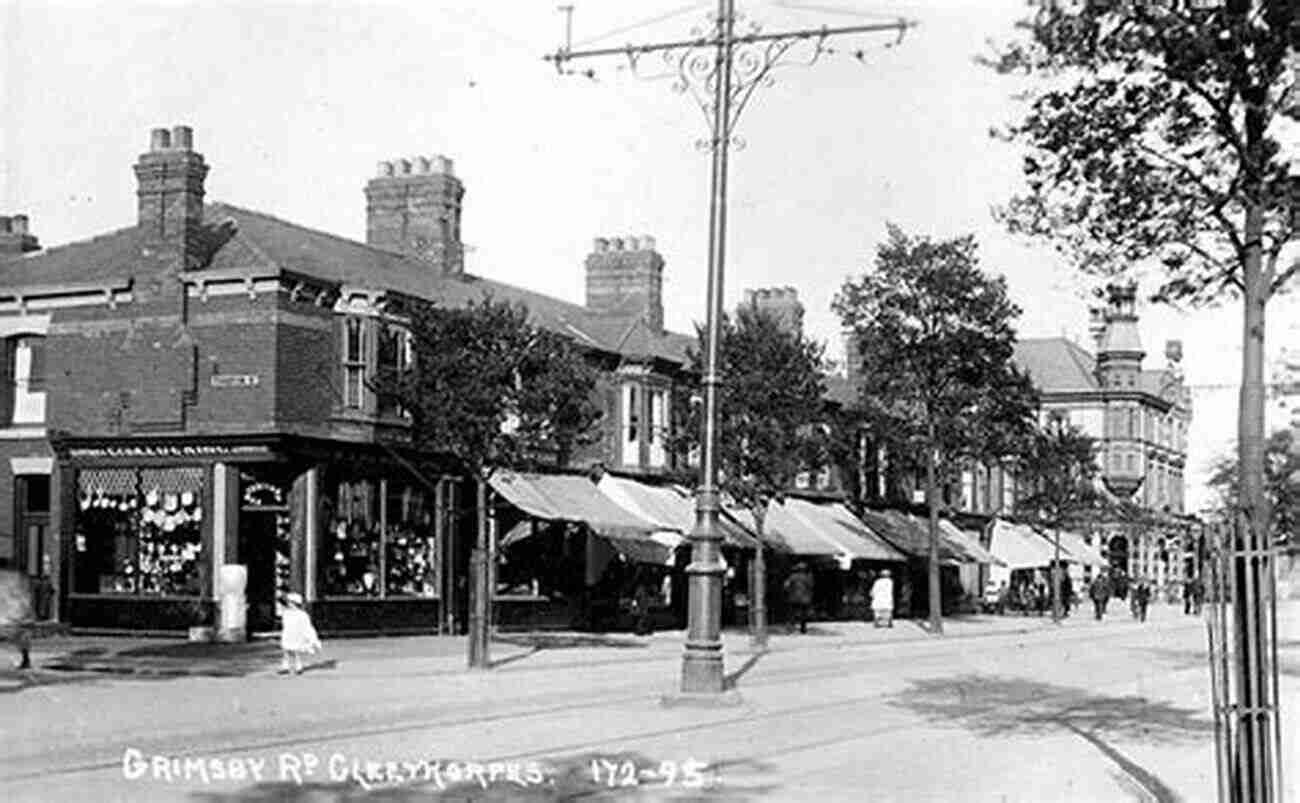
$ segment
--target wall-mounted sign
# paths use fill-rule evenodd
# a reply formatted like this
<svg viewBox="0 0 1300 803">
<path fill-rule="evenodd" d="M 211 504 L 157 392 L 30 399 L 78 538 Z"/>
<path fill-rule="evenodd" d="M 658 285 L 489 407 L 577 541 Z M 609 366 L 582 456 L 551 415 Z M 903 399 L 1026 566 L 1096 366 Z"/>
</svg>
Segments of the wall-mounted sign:
<svg viewBox="0 0 1300 803">
<path fill-rule="evenodd" d="M 260 377 L 255 374 L 213 374 L 210 378 L 210 385 L 215 388 L 238 388 L 257 387 L 260 383 Z"/>
<path fill-rule="evenodd" d="M 72 459 L 101 457 L 114 458 L 177 457 L 221 457 L 270 454 L 269 447 L 262 445 L 233 445 L 194 444 L 190 445 L 144 445 L 70 448 L 67 455 Z"/>
</svg>

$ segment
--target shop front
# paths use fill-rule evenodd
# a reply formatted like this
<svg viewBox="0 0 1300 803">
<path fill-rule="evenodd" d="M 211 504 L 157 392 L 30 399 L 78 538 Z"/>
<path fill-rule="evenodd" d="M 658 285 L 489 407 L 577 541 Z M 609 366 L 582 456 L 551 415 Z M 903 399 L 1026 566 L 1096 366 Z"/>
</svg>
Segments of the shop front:
<svg viewBox="0 0 1300 803">
<path fill-rule="evenodd" d="M 246 630 L 253 634 L 277 631 L 281 598 L 291 590 L 304 594 L 320 631 L 436 632 L 454 623 L 454 610 L 442 601 L 456 596 L 447 579 L 458 482 L 448 476 L 424 473 L 411 462 L 377 448 L 279 439 L 264 441 L 59 443 L 62 618 L 75 628 L 88 630 L 178 632 L 215 625 L 221 567 L 232 563 L 246 567 Z"/>
</svg>

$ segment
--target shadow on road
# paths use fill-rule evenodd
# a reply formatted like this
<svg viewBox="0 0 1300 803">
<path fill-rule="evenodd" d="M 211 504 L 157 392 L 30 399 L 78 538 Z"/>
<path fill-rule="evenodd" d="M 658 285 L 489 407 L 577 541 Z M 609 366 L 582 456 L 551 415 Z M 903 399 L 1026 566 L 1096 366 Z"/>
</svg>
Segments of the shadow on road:
<svg viewBox="0 0 1300 803">
<path fill-rule="evenodd" d="M 767 654 L 766 649 L 753 654 L 738 668 L 724 677 L 723 682 L 724 689 L 729 690 L 736 688 L 741 678 L 755 666 Z"/>
<path fill-rule="evenodd" d="M 44 687 L 77 684 L 87 684 L 96 682 L 96 677 L 84 675 L 71 675 L 63 673 L 54 673 L 37 669 L 20 670 L 16 669 L 6 669 L 0 672 L 0 695 L 17 693 Z"/>
<path fill-rule="evenodd" d="M 952 678 L 916 680 L 889 700 L 889 704 L 909 710 L 937 724 L 956 724 L 984 737 L 1044 735 L 1065 730 L 1089 743 L 1158 801 L 1169 802 L 1180 799 L 1168 785 L 1121 753 L 1113 744 L 1117 739 L 1162 744 L 1194 743 L 1211 737 L 1214 723 L 1196 711 L 1137 696 L 1117 696 L 1095 693 L 1088 690 L 1020 678 L 969 674 Z"/>
<path fill-rule="evenodd" d="M 478 776 L 453 780 L 448 768 L 453 764 L 464 767 L 464 762 L 439 761 L 437 780 L 430 780 L 422 768 L 410 783 L 361 782 L 353 779 L 342 782 L 268 782 L 237 790 L 196 792 L 189 798 L 196 803 L 259 803 L 266 800 L 281 803 L 348 803 L 352 801 L 408 803 L 419 801 L 510 801 L 637 800 L 669 799 L 674 800 L 743 801 L 776 792 L 777 785 L 763 782 L 761 776 L 772 773 L 772 767 L 759 763 L 700 769 L 673 758 L 665 761 L 635 752 L 578 754 L 557 758 L 513 763 L 514 776 L 506 775 L 511 763 L 480 766 Z M 744 786 L 718 783 L 715 770 L 724 770 L 728 778 L 745 778 Z"/>
</svg>

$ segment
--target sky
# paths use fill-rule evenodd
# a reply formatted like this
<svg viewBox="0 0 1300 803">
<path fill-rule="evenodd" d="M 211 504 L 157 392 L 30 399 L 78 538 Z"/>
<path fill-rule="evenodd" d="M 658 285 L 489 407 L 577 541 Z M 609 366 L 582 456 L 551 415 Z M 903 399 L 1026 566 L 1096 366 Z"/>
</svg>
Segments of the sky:
<svg viewBox="0 0 1300 803">
<path fill-rule="evenodd" d="M 188 124 L 209 165 L 206 196 L 351 238 L 364 239 L 364 184 L 382 160 L 438 153 L 451 157 L 466 188 L 463 231 L 468 271 L 582 303 L 585 259 L 596 236 L 653 235 L 665 259 L 665 322 L 686 333 L 705 315 L 709 158 L 696 144 L 708 131 L 702 111 L 647 57 L 633 74 L 622 55 L 582 62 L 595 76 L 562 75 L 541 57 L 563 44 L 564 19 L 555 2 L 174 2 L 0 2 L 0 214 L 27 213 L 33 230 L 47 248 L 134 223 L 134 163 L 152 128 Z M 992 41 L 1008 39 L 1025 0 L 737 2 L 747 21 L 768 30 L 875 23 L 904 17 L 918 23 L 902 40 L 881 32 L 841 37 L 817 63 L 779 68 L 744 109 L 731 162 L 725 295 L 730 309 L 748 287 L 793 286 L 806 308 L 805 327 L 839 359 L 843 348 L 830 302 L 845 280 L 868 266 L 889 222 L 935 238 L 975 233 L 985 270 L 1005 276 L 1021 313 L 1021 337 L 1068 336 L 1086 345 L 1090 283 L 1044 246 L 1012 239 L 990 213 L 1020 187 L 1017 152 L 989 136 L 990 127 L 1015 119 L 1022 83 L 995 74 L 973 61 Z M 1240 363 L 1240 306 L 1230 302 L 1211 310 L 1141 309 L 1148 368 L 1162 365 L 1165 340 L 1181 339 L 1196 409 L 1190 439 L 1188 497 L 1193 510 L 1208 500 L 1201 485 L 1213 459 L 1233 448 Z M 574 49 L 683 38 L 708 26 L 711 4 L 666 0 L 572 0 Z M 1268 337 L 1270 360 L 1287 340 L 1300 345 L 1300 303 L 1281 298 L 1272 306 Z"/>
</svg>

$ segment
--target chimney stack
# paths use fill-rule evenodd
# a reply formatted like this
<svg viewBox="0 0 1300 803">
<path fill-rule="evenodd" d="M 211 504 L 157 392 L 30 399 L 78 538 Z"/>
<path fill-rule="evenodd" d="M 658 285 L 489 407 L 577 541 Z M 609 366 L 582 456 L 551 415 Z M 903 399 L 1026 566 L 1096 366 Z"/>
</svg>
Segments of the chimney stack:
<svg viewBox="0 0 1300 803">
<path fill-rule="evenodd" d="M 662 280 L 664 261 L 656 249 L 655 238 L 648 236 L 629 236 L 625 237 L 595 237 L 592 253 L 586 258 L 586 306 L 594 312 L 614 314 L 641 315 L 652 330 L 660 333 L 663 329 Z"/>
<path fill-rule="evenodd" d="M 28 220 L 26 215 L 19 214 L 12 216 L 0 216 L 0 259 L 15 257 L 40 248 L 37 238 L 29 233 Z"/>
<path fill-rule="evenodd" d="M 440 154 L 381 162 L 376 175 L 365 186 L 367 205 L 367 244 L 429 262 L 440 275 L 455 275 L 463 272 L 463 246 L 460 235 L 464 186 L 454 174 L 452 160 Z"/>
<path fill-rule="evenodd" d="M 749 306 L 761 313 L 771 316 L 783 330 L 795 335 L 801 334 L 804 311 L 803 305 L 799 302 L 797 290 L 789 285 L 783 287 L 754 289 L 744 291 L 744 305 Z"/>
<path fill-rule="evenodd" d="M 151 131 L 149 151 L 140 156 L 134 168 L 138 182 L 138 226 L 145 236 L 146 245 L 162 258 L 175 260 L 180 270 L 199 267 L 203 259 L 201 235 L 205 178 L 209 169 L 201 155 L 193 150 L 193 135 L 191 127 L 179 125 L 171 129 L 158 128 Z"/>
</svg>

